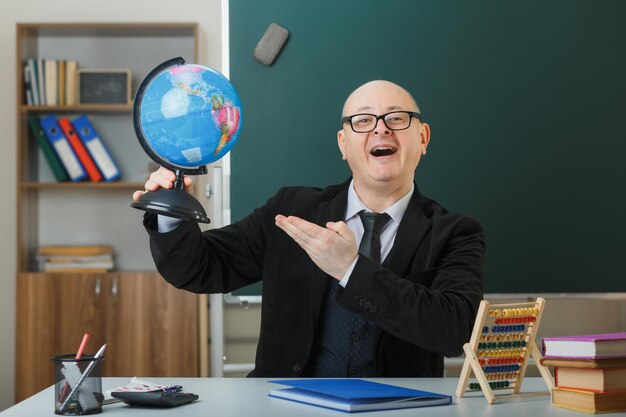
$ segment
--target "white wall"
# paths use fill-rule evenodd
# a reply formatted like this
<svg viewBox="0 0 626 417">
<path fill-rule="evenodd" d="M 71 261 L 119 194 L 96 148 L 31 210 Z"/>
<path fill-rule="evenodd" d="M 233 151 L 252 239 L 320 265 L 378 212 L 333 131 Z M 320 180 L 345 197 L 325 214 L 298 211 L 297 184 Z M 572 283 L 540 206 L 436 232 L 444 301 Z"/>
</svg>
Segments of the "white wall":
<svg viewBox="0 0 626 417">
<path fill-rule="evenodd" d="M 177 0 L 173 2 L 163 2 L 151 0 L 3 0 L 0 16 L 0 51 L 4 61 L 0 68 L 0 127 L 0 176 L 3 180 L 3 196 L 0 201 L 0 280 L 2 284 L 0 294 L 0 376 L 0 410 L 12 405 L 14 396 L 15 320 L 16 226 L 16 133 L 15 38 L 15 24 L 19 22 L 196 22 L 200 24 L 199 41 L 199 63 L 221 69 L 221 0 Z"/>
</svg>

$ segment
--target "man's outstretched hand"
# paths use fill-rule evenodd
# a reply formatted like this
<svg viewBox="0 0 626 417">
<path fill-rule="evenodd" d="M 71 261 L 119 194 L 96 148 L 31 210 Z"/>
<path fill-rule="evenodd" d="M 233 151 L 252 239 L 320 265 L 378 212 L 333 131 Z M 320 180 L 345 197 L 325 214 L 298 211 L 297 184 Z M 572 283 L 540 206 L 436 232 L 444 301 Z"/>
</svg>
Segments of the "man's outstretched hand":
<svg viewBox="0 0 626 417">
<path fill-rule="evenodd" d="M 354 234 L 345 222 L 328 222 L 324 228 L 295 216 L 286 217 L 278 214 L 275 219 L 275 224 L 284 231 L 305 250 L 314 263 L 325 272 L 336 279 L 341 280 L 358 254 Z"/>
</svg>

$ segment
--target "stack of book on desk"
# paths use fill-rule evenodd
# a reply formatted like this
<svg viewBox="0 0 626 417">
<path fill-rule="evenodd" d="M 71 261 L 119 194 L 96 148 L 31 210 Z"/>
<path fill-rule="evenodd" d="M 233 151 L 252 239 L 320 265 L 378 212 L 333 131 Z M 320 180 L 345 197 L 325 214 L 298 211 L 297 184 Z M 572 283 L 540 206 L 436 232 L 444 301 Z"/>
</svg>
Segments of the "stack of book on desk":
<svg viewBox="0 0 626 417">
<path fill-rule="evenodd" d="M 556 385 L 552 393 L 552 403 L 557 406 L 592 413 L 626 411 L 626 333 L 612 333 L 578 336 L 543 338 L 544 358 L 542 364 L 555 367 L 555 381 Z"/>
<path fill-rule="evenodd" d="M 112 249 L 110 245 L 96 245 L 92 246 L 40 246 L 37 257 L 40 264 L 40 270 L 44 272 L 101 272 L 107 272 L 114 268 Z"/>
</svg>

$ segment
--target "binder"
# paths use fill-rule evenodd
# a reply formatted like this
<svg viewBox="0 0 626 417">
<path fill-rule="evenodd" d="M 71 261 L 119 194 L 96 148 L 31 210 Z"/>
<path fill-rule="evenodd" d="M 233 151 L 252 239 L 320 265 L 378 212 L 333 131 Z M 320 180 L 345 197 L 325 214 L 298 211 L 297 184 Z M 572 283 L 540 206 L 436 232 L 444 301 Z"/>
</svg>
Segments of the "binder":
<svg viewBox="0 0 626 417">
<path fill-rule="evenodd" d="M 36 117 L 30 114 L 27 119 L 27 123 L 48 163 L 57 181 L 66 181 L 70 179 L 61 161 L 48 140 Z"/>
<path fill-rule="evenodd" d="M 91 181 L 97 182 L 102 180 L 102 176 L 97 167 L 94 161 L 85 147 L 83 143 L 79 138 L 74 130 L 73 126 L 68 118 L 65 117 L 58 120 L 58 124 L 68 140 L 72 148 L 88 175 Z"/>
<path fill-rule="evenodd" d="M 75 131 L 86 147 L 106 181 L 113 181 L 119 179 L 121 175 L 120 171 L 103 142 L 96 132 L 86 115 L 81 115 L 72 121 Z"/>
<path fill-rule="evenodd" d="M 40 119 L 40 124 L 53 147 L 63 164 L 71 180 L 75 182 L 85 179 L 87 175 L 78 158 L 74 152 L 68 140 L 62 132 L 55 116 L 47 116 Z"/>
</svg>

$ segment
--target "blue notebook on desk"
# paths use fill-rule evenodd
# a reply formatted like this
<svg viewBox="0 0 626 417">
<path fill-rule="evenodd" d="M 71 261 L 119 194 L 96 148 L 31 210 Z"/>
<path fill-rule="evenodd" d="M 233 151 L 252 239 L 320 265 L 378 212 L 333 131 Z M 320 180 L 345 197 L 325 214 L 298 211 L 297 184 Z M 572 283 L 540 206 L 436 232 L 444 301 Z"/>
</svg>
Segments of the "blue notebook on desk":
<svg viewBox="0 0 626 417">
<path fill-rule="evenodd" d="M 452 404 L 452 398 L 448 395 L 416 390 L 358 379 L 305 379 L 301 380 L 276 380 L 268 382 L 292 387 L 281 389 L 272 389 L 269 396 L 337 410 L 347 412 L 357 412 L 442 405 Z"/>
</svg>

